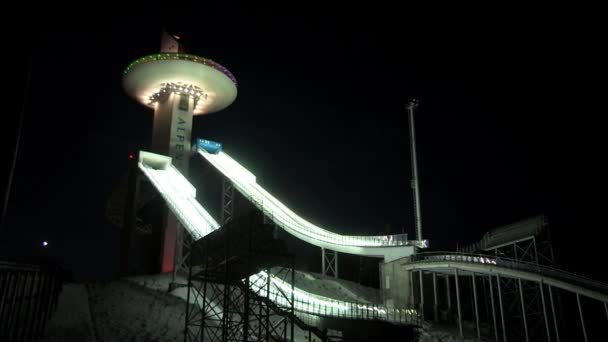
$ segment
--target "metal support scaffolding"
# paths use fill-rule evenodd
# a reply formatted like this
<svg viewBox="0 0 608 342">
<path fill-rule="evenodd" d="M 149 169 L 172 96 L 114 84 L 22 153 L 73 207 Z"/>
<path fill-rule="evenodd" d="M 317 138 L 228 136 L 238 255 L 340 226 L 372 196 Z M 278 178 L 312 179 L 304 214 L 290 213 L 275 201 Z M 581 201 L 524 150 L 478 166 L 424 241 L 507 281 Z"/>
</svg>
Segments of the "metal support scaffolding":
<svg viewBox="0 0 608 342">
<path fill-rule="evenodd" d="M 496 318 L 496 317 L 493 288 L 492 280 L 492 276 L 491 275 L 488 277 L 490 294 L 491 304 L 492 316 L 494 329 L 495 339 L 496 342 L 498 342 L 498 328 Z"/>
<path fill-rule="evenodd" d="M 234 212 L 234 188 L 232 183 L 228 180 L 224 179 L 222 185 L 222 205 L 221 220 L 221 224 L 225 224 L 229 222 L 233 218 Z"/>
<path fill-rule="evenodd" d="M 501 318 L 502 326 L 503 338 L 504 342 L 507 342 L 506 327 L 505 321 L 503 304 L 502 297 L 502 292 L 500 282 L 500 277 L 501 276 L 497 275 L 498 295 L 499 299 L 499 303 Z"/>
<path fill-rule="evenodd" d="M 526 238 L 492 247 L 483 251 L 487 252 L 492 252 L 498 256 L 504 256 L 519 261 L 552 266 L 554 263 L 554 259 L 551 241 L 544 234 L 539 237 L 535 236 L 530 236 Z"/>
<path fill-rule="evenodd" d="M 577 292 L 576 296 L 578 307 L 579 314 L 581 323 L 581 326 L 584 338 L 584 341 L 587 342 L 588 340 L 585 323 L 584 319 L 581 305 L 580 298 L 579 294 Z"/>
<path fill-rule="evenodd" d="M 520 293 L 520 297 L 521 303 L 520 301 L 521 306 L 523 323 L 524 327 L 525 338 L 526 342 L 529 342 L 529 337 L 527 320 L 525 306 L 523 294 L 521 279 L 518 279 L 519 289 Z"/>
<path fill-rule="evenodd" d="M 433 283 L 434 303 L 434 318 L 435 322 L 438 322 L 439 321 L 438 312 L 438 302 L 437 283 L 436 274 L 434 271 L 432 274 L 433 279 Z"/>
<path fill-rule="evenodd" d="M 334 278 L 338 278 L 338 253 L 339 252 L 323 248 L 322 249 L 322 275 L 333 276 Z"/>
<path fill-rule="evenodd" d="M 550 285 L 548 286 L 551 305 L 553 320 L 555 329 L 556 339 L 557 342 L 560 342 L 559 327 L 558 329 L 557 319 L 554 302 L 552 288 Z"/>
<path fill-rule="evenodd" d="M 472 286 L 474 301 L 475 318 L 476 322 L 476 328 L 477 332 L 478 340 L 481 341 L 480 321 L 479 316 L 478 304 L 476 286 L 475 274 L 473 272 L 472 277 Z"/>
<path fill-rule="evenodd" d="M 451 310 L 452 312 L 451 303 L 451 297 L 450 284 L 450 280 L 449 275 L 446 275 L 446 285 L 447 303 L 447 309 L 448 313 L 450 316 L 451 318 Z"/>
<path fill-rule="evenodd" d="M 456 294 L 457 302 L 458 318 L 460 337 L 464 338 L 462 321 L 462 317 L 460 301 L 459 281 L 458 276 L 458 269 L 454 269 L 455 279 Z"/>
<path fill-rule="evenodd" d="M 409 301 L 410 305 L 415 307 L 414 304 L 415 304 L 414 299 L 414 284 L 413 280 L 414 272 L 410 270 L 408 279 L 409 285 Z"/>
<path fill-rule="evenodd" d="M 500 294 L 502 298 L 503 306 L 503 313 L 506 326 L 510 328 L 507 334 L 509 340 L 528 341 L 537 341 L 545 339 L 545 326 L 542 305 L 542 296 L 538 283 L 510 277 L 496 277 L 500 284 Z M 519 249 L 515 249 L 510 245 L 511 251 L 519 257 L 523 255 Z M 534 249 L 530 247 L 530 251 Z"/>
<path fill-rule="evenodd" d="M 178 273 L 185 274 L 189 273 L 189 263 L 190 251 L 191 245 L 193 241 L 190 235 L 185 228 L 181 223 L 177 222 L 176 236 L 175 257 L 175 266 L 173 270 L 173 282 L 176 282 Z M 181 285 L 187 285 L 185 284 L 178 284 Z"/>
<path fill-rule="evenodd" d="M 424 297 L 423 282 L 423 278 L 424 274 L 423 271 L 419 271 L 419 289 L 420 293 L 419 310 L 422 320 L 425 320 L 424 305 Z"/>
<path fill-rule="evenodd" d="M 193 244 L 188 281 L 187 307 L 184 337 L 186 341 L 209 341 L 213 342 L 246 341 L 294 340 L 294 323 L 306 331 L 311 331 L 318 340 L 326 341 L 326 335 L 318 329 L 307 325 L 295 315 L 294 280 L 294 257 L 286 254 L 286 248 L 283 241 L 272 239 L 272 226 L 263 223 L 263 215 L 258 212 L 253 215 L 234 218 L 227 224 Z M 277 287 L 274 283 L 288 284 L 289 288 Z"/>
<path fill-rule="evenodd" d="M 544 285 L 542 279 L 539 284 L 541 295 L 543 314 L 546 329 L 547 339 L 548 342 L 551 342 L 551 336 L 549 322 L 547 315 L 546 304 L 545 302 L 544 289 L 543 290 Z"/>
</svg>

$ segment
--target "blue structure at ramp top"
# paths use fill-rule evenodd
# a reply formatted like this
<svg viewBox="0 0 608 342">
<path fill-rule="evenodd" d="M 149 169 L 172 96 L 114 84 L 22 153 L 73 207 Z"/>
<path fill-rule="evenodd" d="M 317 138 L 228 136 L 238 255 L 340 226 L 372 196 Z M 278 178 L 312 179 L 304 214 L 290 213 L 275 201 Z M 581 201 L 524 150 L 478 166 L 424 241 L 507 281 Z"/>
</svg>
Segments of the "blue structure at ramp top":
<svg viewBox="0 0 608 342">
<path fill-rule="evenodd" d="M 197 138 L 197 144 L 198 148 L 203 149 L 209 153 L 214 154 L 216 154 L 222 151 L 222 144 L 218 142 L 213 141 L 199 138 L 198 140 Z"/>
</svg>

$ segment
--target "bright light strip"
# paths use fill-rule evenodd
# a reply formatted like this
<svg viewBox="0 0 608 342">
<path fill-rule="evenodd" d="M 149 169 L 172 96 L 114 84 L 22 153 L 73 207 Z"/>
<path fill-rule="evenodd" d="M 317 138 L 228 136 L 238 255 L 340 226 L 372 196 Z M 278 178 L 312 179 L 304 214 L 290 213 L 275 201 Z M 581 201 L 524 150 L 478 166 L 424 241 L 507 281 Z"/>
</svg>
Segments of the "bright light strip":
<svg viewBox="0 0 608 342">
<path fill-rule="evenodd" d="M 395 247 L 408 245 L 408 241 L 397 240 L 393 240 L 393 236 L 353 236 L 337 234 L 310 223 L 293 212 L 277 199 L 257 184 L 255 176 L 223 151 L 216 154 L 211 154 L 201 148 L 197 151 L 223 174 L 229 178 L 237 189 L 247 197 L 251 198 L 252 202 L 268 216 L 272 218 L 280 227 L 290 232 L 294 232 L 328 244 L 357 247 Z"/>
<path fill-rule="evenodd" d="M 200 204 L 196 199 L 196 190 L 179 172 L 175 167 L 171 166 L 163 170 L 158 170 L 150 168 L 140 162 L 139 167 L 150 180 L 158 190 L 167 203 L 170 208 L 176 215 L 179 220 L 185 227 L 196 241 L 217 229 L 219 225 L 205 209 Z"/>
<path fill-rule="evenodd" d="M 456 261 L 474 263 L 487 264 L 496 265 L 497 264 L 496 260 L 483 256 L 462 255 L 454 254 L 439 254 L 435 255 L 422 255 L 424 261 Z"/>
<path fill-rule="evenodd" d="M 365 312 L 375 313 L 385 316 L 381 318 L 391 321 L 398 321 L 407 320 L 406 316 L 416 315 L 416 310 L 412 309 L 405 309 L 389 308 L 372 304 L 365 304 L 335 300 L 330 298 L 310 293 L 294 286 L 293 290 L 294 304 L 294 309 L 297 311 L 311 314 L 341 317 L 365 318 L 369 315 Z M 250 276 L 250 287 L 261 296 L 269 298 L 279 305 L 290 305 L 288 297 L 292 295 L 292 289 L 291 284 L 275 276 L 264 271 Z M 270 277 L 270 297 L 265 286 L 267 282 L 268 277 Z"/>
<path fill-rule="evenodd" d="M 212 217 L 196 200 L 196 190 L 174 166 L 170 165 L 164 169 L 152 169 L 141 162 L 137 165 L 153 184 L 165 200 L 168 206 L 196 241 L 219 228 L 219 224 Z M 364 318 L 367 316 L 362 312 L 371 311 L 383 315 L 383 319 L 391 321 L 399 321 L 416 314 L 416 310 L 406 309 L 389 309 L 367 304 L 345 302 L 310 293 L 294 286 L 293 295 L 295 300 L 293 308 L 300 312 L 320 315 L 330 315 L 342 317 Z M 263 271 L 250 277 L 250 282 L 252 289 L 262 296 L 268 297 L 279 305 L 290 305 L 286 297 L 278 293 L 286 293 L 290 296 L 292 292 L 291 284 Z M 232 160 L 233 164 L 230 172 L 247 181 L 255 183 L 255 176 Z M 269 276 L 271 281 L 270 294 L 265 287 L 266 281 Z M 222 310 L 218 306 L 215 310 Z M 277 200 L 272 197 L 268 200 Z M 225 164 L 231 164 L 230 160 Z"/>
</svg>

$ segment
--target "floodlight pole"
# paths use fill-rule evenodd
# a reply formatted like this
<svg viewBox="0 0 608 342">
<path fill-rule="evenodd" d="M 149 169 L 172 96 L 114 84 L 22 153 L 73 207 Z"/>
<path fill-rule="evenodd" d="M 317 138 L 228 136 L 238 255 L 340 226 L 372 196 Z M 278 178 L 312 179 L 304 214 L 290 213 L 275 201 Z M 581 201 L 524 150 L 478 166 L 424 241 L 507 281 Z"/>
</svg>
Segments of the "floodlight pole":
<svg viewBox="0 0 608 342">
<path fill-rule="evenodd" d="M 414 110 L 418 105 L 418 100 L 412 99 L 407 105 L 406 107 L 408 111 L 410 134 L 410 146 L 411 150 L 410 155 L 411 159 L 412 175 L 411 186 L 414 191 L 415 220 L 416 234 L 416 240 L 423 241 L 422 234 L 421 212 L 420 207 L 420 195 L 418 177 L 415 136 L 414 119 Z"/>
</svg>

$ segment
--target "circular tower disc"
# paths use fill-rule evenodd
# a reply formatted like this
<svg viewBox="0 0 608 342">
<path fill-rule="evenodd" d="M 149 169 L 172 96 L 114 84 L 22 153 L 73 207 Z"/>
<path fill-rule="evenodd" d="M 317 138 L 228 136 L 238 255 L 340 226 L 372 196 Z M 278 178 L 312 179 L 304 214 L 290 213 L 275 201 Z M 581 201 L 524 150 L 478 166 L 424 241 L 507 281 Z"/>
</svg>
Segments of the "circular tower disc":
<svg viewBox="0 0 608 342">
<path fill-rule="evenodd" d="M 237 94 L 237 88 L 236 79 L 226 68 L 211 60 L 192 55 L 173 53 L 161 53 L 140 58 L 129 65 L 124 72 L 123 79 L 123 86 L 126 92 L 137 101 L 149 107 L 154 109 L 154 97 L 165 91 L 180 92 L 200 98 L 194 110 L 194 115 L 200 115 L 215 112 L 223 109 L 230 105 L 235 99 Z"/>
</svg>

